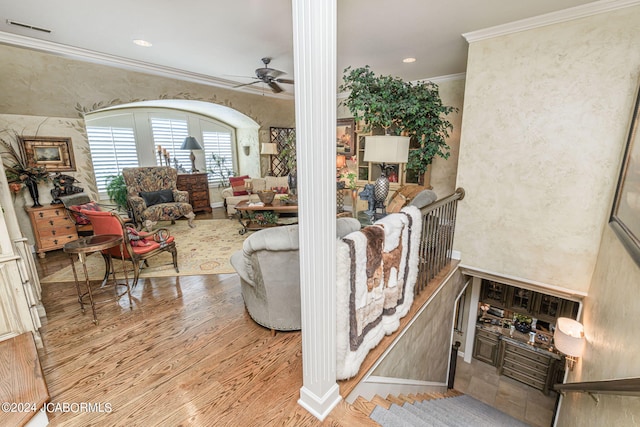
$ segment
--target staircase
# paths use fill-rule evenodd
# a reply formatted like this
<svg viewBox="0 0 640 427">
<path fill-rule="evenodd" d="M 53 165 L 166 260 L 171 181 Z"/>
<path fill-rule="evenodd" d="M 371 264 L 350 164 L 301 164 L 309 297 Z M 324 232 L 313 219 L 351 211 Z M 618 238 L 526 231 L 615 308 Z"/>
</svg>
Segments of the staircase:
<svg viewBox="0 0 640 427">
<path fill-rule="evenodd" d="M 428 393 L 416 395 L 401 395 L 397 397 L 390 395 L 385 399 L 376 395 L 370 402 L 360 396 L 354 401 L 353 406 L 366 414 L 373 420 L 384 427 L 424 426 L 445 427 L 453 426 L 458 427 L 465 427 L 469 426 L 478 427 L 484 426 L 489 427 L 504 426 L 513 427 L 526 426 L 528 425 L 482 402 L 454 390 L 443 393 Z"/>
</svg>

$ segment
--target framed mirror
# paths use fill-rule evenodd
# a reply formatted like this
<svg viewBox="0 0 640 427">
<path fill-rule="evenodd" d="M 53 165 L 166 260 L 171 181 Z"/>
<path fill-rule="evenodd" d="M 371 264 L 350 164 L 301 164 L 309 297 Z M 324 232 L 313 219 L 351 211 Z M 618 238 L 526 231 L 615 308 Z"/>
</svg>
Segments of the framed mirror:
<svg viewBox="0 0 640 427">
<path fill-rule="evenodd" d="M 640 134 L 638 129 L 640 118 L 640 88 L 639 90 L 634 107 L 630 128 L 626 145 L 610 219 L 610 225 L 616 233 L 629 253 L 638 265 L 640 265 Z"/>
</svg>

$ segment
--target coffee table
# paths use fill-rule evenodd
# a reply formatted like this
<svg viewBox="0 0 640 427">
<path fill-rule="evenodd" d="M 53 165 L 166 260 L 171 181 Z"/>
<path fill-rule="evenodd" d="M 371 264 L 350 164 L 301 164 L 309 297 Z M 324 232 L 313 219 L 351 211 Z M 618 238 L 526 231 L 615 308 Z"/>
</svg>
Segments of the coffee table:
<svg viewBox="0 0 640 427">
<path fill-rule="evenodd" d="M 298 211 L 298 207 L 297 203 L 285 203 L 278 199 L 276 199 L 270 204 L 261 204 L 257 202 L 252 202 L 245 200 L 238 203 L 235 208 L 238 213 L 237 218 L 242 227 L 239 231 L 240 236 L 244 234 L 248 231 L 252 231 L 285 224 L 266 224 L 268 225 L 259 224 L 251 219 L 251 215 L 261 211 L 269 211 L 281 214 L 285 214 L 291 216 L 297 216 Z"/>
</svg>

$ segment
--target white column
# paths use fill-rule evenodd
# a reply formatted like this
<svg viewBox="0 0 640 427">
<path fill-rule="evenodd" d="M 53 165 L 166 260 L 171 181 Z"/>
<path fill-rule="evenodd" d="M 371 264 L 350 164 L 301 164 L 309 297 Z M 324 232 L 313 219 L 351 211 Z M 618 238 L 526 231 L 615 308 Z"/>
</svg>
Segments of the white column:
<svg viewBox="0 0 640 427">
<path fill-rule="evenodd" d="M 478 317 L 478 306 L 480 295 L 482 278 L 473 277 L 471 296 L 468 319 L 466 340 L 465 344 L 464 361 L 471 364 L 473 351 L 477 319 Z"/>
<path fill-rule="evenodd" d="M 302 324 L 303 384 L 298 403 L 322 421 L 341 399 L 336 381 L 336 344 L 335 339 L 336 317 L 336 298 L 335 281 L 336 267 L 336 211 L 335 155 L 336 94 L 336 0 L 292 0 L 295 77 L 295 100 L 299 217 Z"/>
</svg>

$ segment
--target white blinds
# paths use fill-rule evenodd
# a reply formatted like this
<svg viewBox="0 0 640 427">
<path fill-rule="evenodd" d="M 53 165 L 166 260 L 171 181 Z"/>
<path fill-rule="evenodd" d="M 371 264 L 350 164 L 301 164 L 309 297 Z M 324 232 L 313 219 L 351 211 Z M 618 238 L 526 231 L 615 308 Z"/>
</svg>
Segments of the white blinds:
<svg viewBox="0 0 640 427">
<path fill-rule="evenodd" d="M 98 191 L 100 196 L 106 198 L 107 196 L 106 188 L 108 177 L 120 174 L 123 168 L 128 167 L 138 167 L 138 161 L 134 131 L 132 128 L 124 128 L 93 126 L 87 126 L 87 131 L 92 160 Z"/>
</svg>

